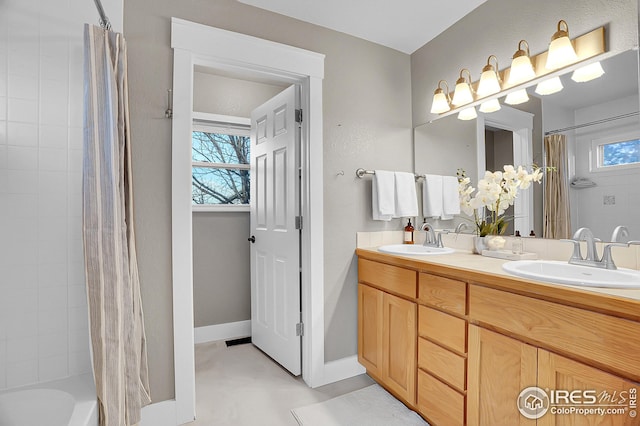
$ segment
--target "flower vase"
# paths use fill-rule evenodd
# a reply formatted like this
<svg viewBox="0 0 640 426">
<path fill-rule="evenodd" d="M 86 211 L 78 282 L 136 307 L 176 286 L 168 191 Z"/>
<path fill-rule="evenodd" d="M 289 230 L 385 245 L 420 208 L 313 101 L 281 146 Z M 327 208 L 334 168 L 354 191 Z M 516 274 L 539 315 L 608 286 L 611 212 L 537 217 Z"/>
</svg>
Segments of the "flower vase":
<svg viewBox="0 0 640 426">
<path fill-rule="evenodd" d="M 482 254 L 482 250 L 487 250 L 488 248 L 486 244 L 485 237 L 475 236 L 474 235 L 473 241 L 474 245 L 473 249 L 473 253 L 478 254 Z"/>
<path fill-rule="evenodd" d="M 499 235 L 488 235 L 486 236 L 485 237 L 485 243 L 489 250 L 495 251 L 503 249 L 506 243 L 506 239 Z"/>
</svg>

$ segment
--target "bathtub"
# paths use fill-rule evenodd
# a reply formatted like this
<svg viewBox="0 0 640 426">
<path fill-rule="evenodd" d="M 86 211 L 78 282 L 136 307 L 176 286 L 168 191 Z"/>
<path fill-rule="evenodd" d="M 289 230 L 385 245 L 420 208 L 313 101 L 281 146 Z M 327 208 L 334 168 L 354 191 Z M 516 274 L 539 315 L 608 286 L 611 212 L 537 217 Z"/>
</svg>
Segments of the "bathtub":
<svg viewBox="0 0 640 426">
<path fill-rule="evenodd" d="M 98 412 L 93 379 L 91 373 L 50 382 L 0 392 L 0 426 L 98 426 Z"/>
</svg>

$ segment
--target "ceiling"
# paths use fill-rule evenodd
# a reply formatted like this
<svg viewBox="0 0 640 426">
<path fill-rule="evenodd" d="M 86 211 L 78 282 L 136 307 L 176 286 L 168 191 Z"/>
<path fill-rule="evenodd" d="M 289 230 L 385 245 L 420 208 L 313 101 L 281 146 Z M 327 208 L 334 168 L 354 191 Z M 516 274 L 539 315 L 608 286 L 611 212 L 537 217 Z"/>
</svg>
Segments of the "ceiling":
<svg viewBox="0 0 640 426">
<path fill-rule="evenodd" d="M 410 54 L 431 40 L 487 0 L 462 0 L 452 1 L 430 0 L 265 0 L 237 0 L 243 3 L 341 32 Z"/>
</svg>

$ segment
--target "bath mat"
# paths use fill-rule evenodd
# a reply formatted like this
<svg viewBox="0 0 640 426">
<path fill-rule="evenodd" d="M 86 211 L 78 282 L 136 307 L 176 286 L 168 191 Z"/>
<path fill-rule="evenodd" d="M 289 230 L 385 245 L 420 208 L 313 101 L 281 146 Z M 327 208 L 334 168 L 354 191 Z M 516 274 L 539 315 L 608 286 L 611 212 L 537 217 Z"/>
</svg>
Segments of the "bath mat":
<svg viewBox="0 0 640 426">
<path fill-rule="evenodd" d="M 290 410 L 300 426 L 429 426 L 417 413 L 410 410 L 379 385 L 375 384 L 362 389 L 322 402 Z"/>
</svg>

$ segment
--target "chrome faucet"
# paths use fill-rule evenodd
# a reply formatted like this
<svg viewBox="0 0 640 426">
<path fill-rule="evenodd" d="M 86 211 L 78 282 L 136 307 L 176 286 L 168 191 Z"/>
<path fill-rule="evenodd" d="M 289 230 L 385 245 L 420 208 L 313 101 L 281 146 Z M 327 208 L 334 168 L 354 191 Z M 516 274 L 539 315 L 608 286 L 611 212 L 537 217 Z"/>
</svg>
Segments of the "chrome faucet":
<svg viewBox="0 0 640 426">
<path fill-rule="evenodd" d="M 627 242 L 625 241 L 619 241 L 620 239 L 625 237 L 629 237 L 629 231 L 627 227 L 622 225 L 618 225 L 614 230 L 612 234 L 611 241 L 612 242 Z"/>
<path fill-rule="evenodd" d="M 573 264 L 614 270 L 617 269 L 612 257 L 611 250 L 614 246 L 628 247 L 629 243 L 621 243 L 613 242 L 605 245 L 602 257 L 598 256 L 596 244 L 597 238 L 594 237 L 592 231 L 588 228 L 584 227 L 577 230 L 574 234 L 572 239 L 563 239 L 559 241 L 574 243 L 574 249 L 568 263 Z M 580 245 L 580 241 L 585 241 L 587 246 L 587 254 L 585 259 L 582 256 Z"/>
<path fill-rule="evenodd" d="M 456 227 L 454 232 L 457 234 L 461 233 L 464 230 L 468 230 L 469 228 L 469 226 L 464 222 L 460 222 Z"/>
<path fill-rule="evenodd" d="M 425 246 L 429 246 L 443 248 L 444 246 L 442 242 L 442 233 L 447 233 L 450 231 L 444 230 L 436 234 L 433 227 L 430 223 L 424 222 L 421 227 L 421 230 L 426 231 L 426 236 L 425 240 L 423 244 Z"/>
</svg>

